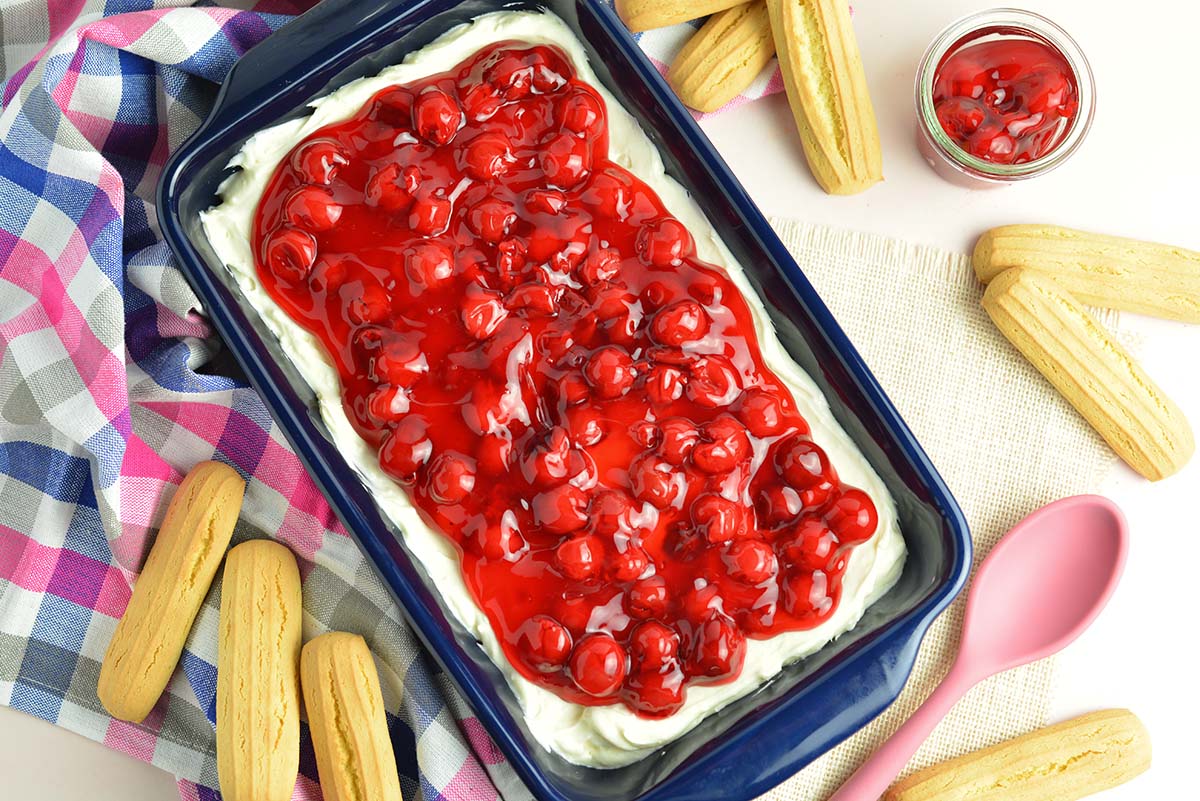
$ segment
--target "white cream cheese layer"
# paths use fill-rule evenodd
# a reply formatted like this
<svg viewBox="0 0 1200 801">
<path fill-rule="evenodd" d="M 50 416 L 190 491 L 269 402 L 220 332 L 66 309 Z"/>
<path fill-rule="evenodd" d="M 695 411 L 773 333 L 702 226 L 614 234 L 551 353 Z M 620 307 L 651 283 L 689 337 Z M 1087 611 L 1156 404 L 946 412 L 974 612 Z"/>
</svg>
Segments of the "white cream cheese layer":
<svg viewBox="0 0 1200 801">
<path fill-rule="evenodd" d="M 742 270 L 702 212 L 681 185 L 665 174 L 660 155 L 637 123 L 601 84 L 589 66 L 581 44 L 560 18 L 543 12 L 496 12 L 456 28 L 376 76 L 357 80 L 314 102 L 312 115 L 257 132 L 230 163 L 239 170 L 220 187 L 222 203 L 202 214 L 203 227 L 215 251 L 232 272 L 242 292 L 277 337 L 285 353 L 317 394 L 320 412 L 338 448 L 372 492 L 381 509 L 396 523 L 454 614 L 502 670 L 524 710 L 530 732 L 545 747 L 576 764 L 615 768 L 636 761 L 687 732 L 706 716 L 759 687 L 789 663 L 813 653 L 855 625 L 867 607 L 884 594 L 900 576 L 906 550 L 897 525 L 895 507 L 883 483 L 836 421 L 816 384 L 784 351 L 762 304 Z M 448 539 L 425 523 L 402 488 L 379 469 L 376 453 L 354 431 L 342 407 L 339 378 L 318 340 L 294 322 L 273 301 L 258 281 L 250 240 L 256 207 L 277 165 L 296 144 L 319 128 L 351 118 L 378 90 L 449 70 L 483 47 L 505 40 L 555 45 L 569 56 L 580 78 L 598 89 L 609 109 L 610 158 L 636 175 L 658 193 L 664 204 L 695 236 L 699 257 L 725 268 L 752 309 L 765 364 L 789 387 L 801 412 L 843 480 L 868 492 L 879 510 L 879 529 L 874 537 L 851 552 L 840 604 L 832 616 L 816 629 L 781 634 L 766 640 L 749 640 L 744 668 L 735 681 L 717 686 L 689 686 L 685 705 L 671 717 L 653 720 L 639 717 L 622 704 L 590 707 L 571 703 L 525 679 L 509 663 L 487 619 L 466 589 L 455 550 Z"/>
</svg>

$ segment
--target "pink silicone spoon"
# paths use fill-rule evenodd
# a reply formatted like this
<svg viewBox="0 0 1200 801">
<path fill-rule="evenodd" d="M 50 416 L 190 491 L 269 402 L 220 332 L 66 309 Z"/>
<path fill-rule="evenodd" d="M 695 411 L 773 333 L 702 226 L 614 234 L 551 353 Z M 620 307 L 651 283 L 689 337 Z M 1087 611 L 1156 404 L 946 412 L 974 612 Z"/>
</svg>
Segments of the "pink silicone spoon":
<svg viewBox="0 0 1200 801">
<path fill-rule="evenodd" d="M 1017 524 L 994 548 L 977 571 L 967 603 L 958 657 L 945 679 L 914 714 L 828 801 L 876 801 L 887 789 L 927 737 L 960 698 L 977 683 L 991 675 L 1052 655 L 1076 639 L 1102 610 L 1118 582 L 1127 552 L 1127 526 L 1117 505 L 1103 497 L 1086 495 L 1061 499 L 1034 512 Z"/>
</svg>

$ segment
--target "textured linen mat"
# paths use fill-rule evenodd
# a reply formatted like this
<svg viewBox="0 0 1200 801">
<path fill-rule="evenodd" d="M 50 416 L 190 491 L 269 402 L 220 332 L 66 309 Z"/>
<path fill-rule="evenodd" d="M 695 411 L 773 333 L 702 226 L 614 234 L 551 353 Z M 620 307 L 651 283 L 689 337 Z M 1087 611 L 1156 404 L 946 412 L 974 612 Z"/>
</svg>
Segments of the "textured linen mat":
<svg viewBox="0 0 1200 801">
<path fill-rule="evenodd" d="M 962 507 L 973 532 L 976 565 L 1007 530 L 1037 506 L 1094 488 L 1115 463 L 1113 453 L 1061 396 L 1002 338 L 978 303 L 982 293 L 966 255 L 877 236 L 840 231 L 783 220 L 771 222 L 919 439 Z M 973 689 L 942 723 L 910 763 L 910 771 L 1006 739 L 1044 724 L 1052 691 L 1053 660 L 1046 660 L 996 676 Z M 966 592 L 930 629 L 908 684 L 898 701 L 860 732 L 759 801 L 822 801 L 918 707 L 953 663 Z M 1120 316 L 1111 312 L 1097 315 L 1110 327 L 1117 327 Z"/>
</svg>

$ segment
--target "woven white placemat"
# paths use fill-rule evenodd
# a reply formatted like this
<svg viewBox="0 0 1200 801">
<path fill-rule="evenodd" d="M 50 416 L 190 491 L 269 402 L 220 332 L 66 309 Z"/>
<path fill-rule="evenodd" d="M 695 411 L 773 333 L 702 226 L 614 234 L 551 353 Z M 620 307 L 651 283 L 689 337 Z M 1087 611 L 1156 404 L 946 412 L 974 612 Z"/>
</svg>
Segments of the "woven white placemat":
<svg viewBox="0 0 1200 801">
<path fill-rule="evenodd" d="M 954 493 L 971 525 L 978 562 L 1005 531 L 1030 511 L 1050 501 L 1094 488 L 1116 461 L 1105 444 L 1033 368 L 1000 335 L 978 303 L 982 292 L 966 255 L 886 238 L 775 219 L 771 222 L 880 381 Z M 996 742 L 1044 725 L 1052 689 L 1052 659 L 1002 674 L 976 687 L 950 714 L 909 764 L 910 771 Z M 930 629 L 909 683 L 898 701 L 859 733 L 765 796 L 770 801 L 821 801 L 921 704 L 950 666 L 957 642 L 965 594 Z M 1117 328 L 1119 316 L 1111 312 L 1098 315 L 1108 326 Z"/>
</svg>

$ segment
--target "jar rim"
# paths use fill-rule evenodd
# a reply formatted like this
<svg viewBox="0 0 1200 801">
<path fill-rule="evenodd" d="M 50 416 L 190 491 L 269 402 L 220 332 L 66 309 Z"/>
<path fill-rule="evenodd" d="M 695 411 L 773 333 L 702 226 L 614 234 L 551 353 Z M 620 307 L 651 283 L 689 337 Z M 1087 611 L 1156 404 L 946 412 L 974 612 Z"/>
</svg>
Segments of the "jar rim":
<svg viewBox="0 0 1200 801">
<path fill-rule="evenodd" d="M 988 181 L 1007 182 L 1035 177 L 1057 168 L 1076 151 L 1089 131 L 1095 111 L 1095 86 L 1091 67 L 1079 45 L 1061 26 L 1035 12 L 1012 8 L 995 8 L 964 16 L 944 28 L 932 42 L 922 58 L 916 77 L 916 106 L 922 134 L 937 152 L 957 170 L 973 177 Z M 1061 54 L 1073 72 L 1079 96 L 1077 113 L 1062 141 L 1048 153 L 1036 159 L 1019 164 L 999 164 L 983 160 L 967 152 L 951 139 L 939 123 L 933 101 L 933 86 L 937 71 L 947 53 L 970 40 L 972 34 L 987 35 L 991 33 L 1026 36 L 1042 42 Z"/>
</svg>

